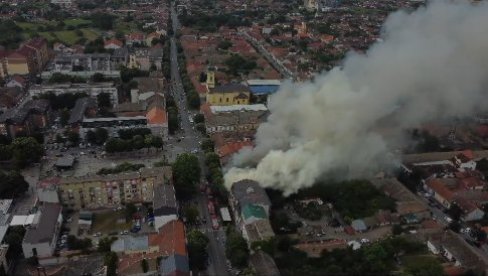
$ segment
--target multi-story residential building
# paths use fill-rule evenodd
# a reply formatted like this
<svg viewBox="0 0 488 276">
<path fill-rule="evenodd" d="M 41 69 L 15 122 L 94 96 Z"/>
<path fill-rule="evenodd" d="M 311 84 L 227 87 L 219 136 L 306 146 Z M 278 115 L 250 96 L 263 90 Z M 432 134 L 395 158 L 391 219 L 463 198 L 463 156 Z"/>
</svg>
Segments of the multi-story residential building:
<svg viewBox="0 0 488 276">
<path fill-rule="evenodd" d="M 58 54 L 53 61 L 41 75 L 42 79 L 48 79 L 55 73 L 60 73 L 73 76 L 78 76 L 87 78 L 92 76 L 97 73 L 103 74 L 108 77 L 117 77 L 121 74 L 118 68 L 118 64 L 112 61 L 110 54 L 102 53 L 95 54 Z"/>
<path fill-rule="evenodd" d="M 268 110 L 266 106 L 262 104 L 257 104 L 253 105 L 243 105 L 221 106 L 205 106 L 201 108 L 205 116 L 206 131 L 210 134 L 222 132 L 244 132 L 255 131 L 259 126 L 262 123 L 266 120 L 268 114 Z"/>
<path fill-rule="evenodd" d="M 110 99 L 113 106 L 118 106 L 118 93 L 116 85 L 112 82 L 98 82 L 96 83 L 76 83 L 54 84 L 44 84 L 34 85 L 29 88 L 29 93 L 30 97 L 38 97 L 43 94 L 54 93 L 52 94 L 59 95 L 68 93 L 72 94 L 81 93 L 85 93 L 92 98 L 97 99 L 97 96 L 102 93 L 110 94 Z"/>
<path fill-rule="evenodd" d="M 28 258 L 34 256 L 41 258 L 45 257 L 49 257 L 53 255 L 55 250 L 57 240 L 62 222 L 62 209 L 61 205 L 52 203 L 44 203 L 40 207 L 39 211 L 35 214 L 33 222 L 27 230 L 23 239 L 22 246 L 24 257 Z"/>
<path fill-rule="evenodd" d="M 49 53 L 47 41 L 46 39 L 39 37 L 38 38 L 34 38 L 30 40 L 23 44 L 23 46 L 28 48 L 32 50 L 34 53 L 34 60 L 36 68 L 35 67 L 36 72 L 41 72 L 48 62 L 49 60 Z"/>
<path fill-rule="evenodd" d="M 29 135 L 37 130 L 45 128 L 48 124 L 50 113 L 50 106 L 48 100 L 30 100 L 24 104 L 15 108 L 11 109 L 0 115 L 0 134 L 7 135 L 12 138 L 15 138 L 18 134 Z"/>
<path fill-rule="evenodd" d="M 227 84 L 225 85 L 217 86 L 208 90 L 206 97 L 206 102 L 211 105 L 221 106 L 236 105 L 245 105 L 249 104 L 250 98 L 250 91 L 248 87 L 244 85 L 240 84 Z"/>
<path fill-rule="evenodd" d="M 164 181 L 164 174 L 162 168 L 143 168 L 136 172 L 126 172 L 117 174 L 105 175 L 89 175 L 82 177 L 62 178 L 58 186 L 61 201 L 64 206 L 74 209 L 83 209 L 108 208 L 127 203 L 152 203 L 154 198 L 154 187 Z"/>
<path fill-rule="evenodd" d="M 163 48 L 154 47 L 149 49 L 145 48 L 139 48 L 130 53 L 128 67 L 131 68 L 136 68 L 141 70 L 148 71 L 153 67 L 158 70 L 161 70 L 163 55 Z"/>
</svg>

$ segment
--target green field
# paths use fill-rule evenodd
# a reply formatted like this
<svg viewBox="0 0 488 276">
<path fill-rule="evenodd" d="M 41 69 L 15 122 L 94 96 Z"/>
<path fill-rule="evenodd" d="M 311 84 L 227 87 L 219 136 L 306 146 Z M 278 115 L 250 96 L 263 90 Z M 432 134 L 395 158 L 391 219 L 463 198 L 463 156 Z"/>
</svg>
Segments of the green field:
<svg viewBox="0 0 488 276">
<path fill-rule="evenodd" d="M 115 26 L 115 30 L 116 32 L 120 32 L 124 34 L 127 34 L 133 32 L 138 29 L 136 24 L 133 22 L 126 22 L 121 20 L 117 20 L 114 25 Z"/>
<path fill-rule="evenodd" d="M 78 36 L 75 30 L 46 31 L 39 32 L 39 27 L 56 26 L 57 23 L 53 21 L 46 21 L 44 22 L 16 22 L 16 24 L 24 30 L 23 35 L 25 39 L 39 35 L 45 38 L 50 42 L 55 41 L 59 41 L 63 43 L 68 45 L 72 45 L 76 43 L 79 39 L 83 37 L 90 41 L 94 40 L 99 37 L 99 33 L 95 29 L 91 28 L 80 28 L 84 36 Z M 70 26 L 75 27 L 92 23 L 90 20 L 80 19 L 68 19 L 64 21 L 66 27 Z"/>
<path fill-rule="evenodd" d="M 96 213 L 94 217 L 92 228 L 92 233 L 101 232 L 107 234 L 111 232 L 129 230 L 131 226 L 131 222 L 127 223 L 118 224 L 117 221 L 119 219 L 125 219 L 124 210 L 119 211 L 109 211 L 101 213 Z"/>
</svg>

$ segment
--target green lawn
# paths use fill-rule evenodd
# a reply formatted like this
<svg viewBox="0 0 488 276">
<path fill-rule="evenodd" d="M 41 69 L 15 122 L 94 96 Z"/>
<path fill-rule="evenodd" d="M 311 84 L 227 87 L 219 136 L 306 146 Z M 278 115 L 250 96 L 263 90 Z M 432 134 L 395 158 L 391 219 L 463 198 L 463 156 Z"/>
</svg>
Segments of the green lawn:
<svg viewBox="0 0 488 276">
<path fill-rule="evenodd" d="M 108 234 L 111 232 L 117 231 L 117 232 L 125 230 L 129 230 L 131 226 L 131 222 L 127 223 L 118 224 L 117 221 L 119 219 L 125 219 L 124 209 L 120 211 L 109 211 L 101 213 L 96 213 L 94 217 L 92 228 L 92 233 L 100 232 L 104 234 Z"/>
<path fill-rule="evenodd" d="M 59 40 L 65 44 L 70 45 L 72 45 L 76 43 L 81 37 L 78 36 L 75 31 L 58 31 L 56 32 L 42 32 L 38 34 L 50 41 Z M 91 29 L 80 29 L 83 33 L 83 37 L 84 37 L 88 40 L 92 40 L 96 39 L 99 35 L 95 30 Z M 54 33 L 55 37 L 51 34 Z"/>
<path fill-rule="evenodd" d="M 115 26 L 115 31 L 118 32 L 122 32 L 122 33 L 126 34 L 137 31 L 137 25 L 133 22 L 126 22 L 119 20 L 114 24 Z"/>
<path fill-rule="evenodd" d="M 14 22 L 25 31 L 37 31 L 38 27 L 43 26 L 41 27 L 45 27 L 49 25 L 55 25 L 56 23 L 57 22 L 49 21 L 45 21 L 41 22 Z"/>
<path fill-rule="evenodd" d="M 65 25 L 68 26 L 72 26 L 77 27 L 81 25 L 84 25 L 91 24 L 91 20 L 84 19 L 78 18 L 74 18 L 76 19 L 68 19 L 64 21 Z"/>
</svg>

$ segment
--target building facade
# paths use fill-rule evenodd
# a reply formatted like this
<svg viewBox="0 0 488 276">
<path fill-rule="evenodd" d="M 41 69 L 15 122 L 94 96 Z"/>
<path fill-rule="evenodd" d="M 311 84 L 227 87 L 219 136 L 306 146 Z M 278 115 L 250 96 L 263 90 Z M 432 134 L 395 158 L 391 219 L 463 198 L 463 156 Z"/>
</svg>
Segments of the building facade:
<svg viewBox="0 0 488 276">
<path fill-rule="evenodd" d="M 163 172 L 161 168 L 144 168 L 136 172 L 128 172 L 110 175 L 98 175 L 81 177 L 65 178 L 60 181 L 58 190 L 62 204 L 67 207 L 74 209 L 85 209 L 110 208 L 128 203 L 153 203 L 154 189 L 155 185 L 163 181 Z"/>
<path fill-rule="evenodd" d="M 248 87 L 244 85 L 238 84 L 225 84 L 227 85 L 217 86 L 208 90 L 206 97 L 206 102 L 211 105 L 223 106 L 234 105 L 248 105 L 250 101 L 250 91 Z"/>
</svg>

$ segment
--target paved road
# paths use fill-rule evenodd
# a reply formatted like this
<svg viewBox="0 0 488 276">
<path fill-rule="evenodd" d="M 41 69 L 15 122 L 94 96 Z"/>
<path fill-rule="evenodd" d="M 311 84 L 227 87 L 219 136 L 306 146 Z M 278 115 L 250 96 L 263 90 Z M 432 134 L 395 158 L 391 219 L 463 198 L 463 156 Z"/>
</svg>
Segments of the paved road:
<svg viewBox="0 0 488 276">
<path fill-rule="evenodd" d="M 170 58 L 171 66 L 171 92 L 177 104 L 180 116 L 180 120 L 181 132 L 177 134 L 181 140 L 180 142 L 174 141 L 175 139 L 171 139 L 169 143 L 175 148 L 184 148 L 186 153 L 199 148 L 199 143 L 202 139 L 202 135 L 198 132 L 190 122 L 189 117 L 195 115 L 188 110 L 186 101 L 185 92 L 181 80 L 177 58 L 177 51 L 175 38 L 171 37 L 171 54 Z M 199 194 L 197 197 L 197 205 L 201 216 L 206 219 L 206 223 L 202 225 L 201 230 L 206 233 L 209 239 L 209 245 L 208 249 L 209 259 L 208 274 L 219 276 L 228 275 L 226 261 L 224 243 L 225 234 L 223 230 L 213 230 L 211 222 L 211 217 L 207 208 L 208 200 L 205 194 Z M 179 27 L 179 23 L 173 5 L 171 11 L 174 33 L 176 33 Z M 197 155 L 199 159 L 202 170 L 202 182 L 205 171 L 204 157 L 202 152 L 198 151 Z"/>
</svg>

